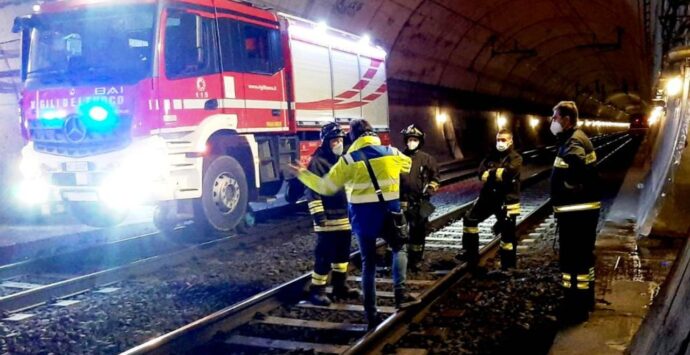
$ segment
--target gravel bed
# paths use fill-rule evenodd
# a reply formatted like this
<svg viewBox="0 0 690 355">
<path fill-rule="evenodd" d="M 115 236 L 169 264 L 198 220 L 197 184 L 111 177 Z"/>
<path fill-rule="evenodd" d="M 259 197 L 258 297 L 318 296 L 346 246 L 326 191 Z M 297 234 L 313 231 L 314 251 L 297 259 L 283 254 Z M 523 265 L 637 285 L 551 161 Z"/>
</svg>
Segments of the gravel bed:
<svg viewBox="0 0 690 355">
<path fill-rule="evenodd" d="M 0 321 L 0 353 L 24 354 L 59 353 L 81 354 L 92 353 L 111 354 L 118 353 L 152 338 L 166 333 L 253 295 L 311 271 L 315 237 L 311 230 L 310 216 L 301 214 L 288 221 L 271 221 L 257 226 L 247 238 L 259 238 L 266 241 L 259 246 L 241 245 L 235 249 L 221 247 L 209 258 L 193 260 L 187 264 L 162 270 L 150 275 L 114 285 L 120 289 L 112 293 L 104 294 L 92 292 L 70 298 L 81 302 L 68 307 L 44 306 L 29 311 L 34 317 L 16 322 Z M 476 194 L 465 181 L 444 187 L 434 198 L 440 210 L 448 209 L 471 200 Z M 363 321 L 361 314 L 354 314 L 359 323 Z M 353 237 L 353 251 L 357 248 Z"/>
<path fill-rule="evenodd" d="M 114 285 L 119 290 L 105 294 L 91 292 L 70 298 L 81 302 L 68 307 L 44 306 L 28 311 L 35 316 L 18 322 L 0 321 L 0 353 L 23 354 L 115 354 L 187 324 L 216 311 L 311 271 L 315 237 L 312 231 L 310 217 L 303 213 L 283 220 L 266 222 L 253 229 L 247 243 L 231 248 L 227 246 L 215 247 L 216 251 L 211 256 L 193 260 L 183 265 L 163 269 L 153 274 Z M 434 202 L 437 206 L 437 214 L 474 199 L 479 188 L 479 183 L 472 179 L 445 187 L 434 196 Z M 335 321 L 363 322 L 362 314 L 342 312 L 344 318 Z M 438 262 L 450 263 L 452 255 L 447 252 Z M 258 238 L 260 243 L 248 242 Z M 380 298 L 384 303 L 391 301 Z"/>
<path fill-rule="evenodd" d="M 523 247 L 518 252 L 518 269 L 506 272 L 493 271 L 483 277 L 473 277 L 453 287 L 441 301 L 433 306 L 431 312 L 419 323 L 410 326 L 410 332 L 396 344 L 385 349 L 388 354 L 399 348 L 423 348 L 434 354 L 501 354 L 505 353 L 546 354 L 559 327 L 556 316 L 556 311 L 563 298 L 558 261 L 557 238 L 553 217 L 549 217 L 539 230 L 541 236 L 530 243 L 522 243 Z M 627 169 L 633 154 L 627 154 L 606 167 L 600 223 L 600 227 L 605 219 L 625 174 L 607 172 L 616 169 Z M 487 262 L 487 270 L 498 269 L 496 257 Z M 527 233 L 537 232 L 535 227 Z"/>
</svg>

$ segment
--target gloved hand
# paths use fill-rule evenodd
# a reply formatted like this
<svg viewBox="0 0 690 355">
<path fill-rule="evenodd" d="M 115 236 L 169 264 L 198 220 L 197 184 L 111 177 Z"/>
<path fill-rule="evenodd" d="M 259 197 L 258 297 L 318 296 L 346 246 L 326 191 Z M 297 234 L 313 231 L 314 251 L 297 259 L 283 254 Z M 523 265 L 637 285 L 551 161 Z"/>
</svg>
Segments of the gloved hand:
<svg viewBox="0 0 690 355">
<path fill-rule="evenodd" d="M 433 182 L 429 184 L 427 190 L 427 195 L 430 196 L 434 194 L 438 191 L 439 187 L 438 183 L 434 182 Z"/>
<path fill-rule="evenodd" d="M 486 170 L 482 175 L 480 179 L 484 182 L 488 181 L 490 174 L 490 170 Z"/>
</svg>

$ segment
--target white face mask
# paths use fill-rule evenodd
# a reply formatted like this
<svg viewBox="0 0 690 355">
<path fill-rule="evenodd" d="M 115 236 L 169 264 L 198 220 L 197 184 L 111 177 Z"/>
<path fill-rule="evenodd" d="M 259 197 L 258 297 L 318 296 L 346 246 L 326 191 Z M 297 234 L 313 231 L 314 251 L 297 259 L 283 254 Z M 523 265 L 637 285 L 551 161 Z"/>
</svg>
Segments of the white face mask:
<svg viewBox="0 0 690 355">
<path fill-rule="evenodd" d="M 506 150 L 510 147 L 510 143 L 508 142 L 497 142 L 496 145 L 497 150 L 502 152 Z"/>
<path fill-rule="evenodd" d="M 554 136 L 562 132 L 563 130 L 563 128 L 560 123 L 554 120 L 551 124 L 550 126 L 550 130 Z"/>
<path fill-rule="evenodd" d="M 332 151 L 336 156 L 340 156 L 343 154 L 343 150 L 344 148 L 343 143 L 339 143 L 334 148 L 333 146 Z"/>
<path fill-rule="evenodd" d="M 417 149 L 419 145 L 419 142 L 417 141 L 409 141 L 407 144 L 408 149 L 412 151 L 413 150 Z"/>
</svg>

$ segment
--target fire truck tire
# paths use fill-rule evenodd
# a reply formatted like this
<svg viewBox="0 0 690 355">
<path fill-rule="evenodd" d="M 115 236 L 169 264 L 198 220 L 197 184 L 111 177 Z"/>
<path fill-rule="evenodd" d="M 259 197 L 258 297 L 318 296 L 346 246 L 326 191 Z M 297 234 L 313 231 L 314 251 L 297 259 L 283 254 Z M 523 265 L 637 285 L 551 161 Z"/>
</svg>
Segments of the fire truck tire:
<svg viewBox="0 0 690 355">
<path fill-rule="evenodd" d="M 231 231 L 243 220 L 248 204 L 248 187 L 245 172 L 237 160 L 229 156 L 211 156 L 205 161 L 202 188 L 202 196 L 194 202 L 194 215 L 195 223 L 207 232 L 218 232 L 222 233 Z"/>
<path fill-rule="evenodd" d="M 99 228 L 103 228 L 115 226 L 121 223 L 127 217 L 127 211 L 123 210 L 114 210 L 107 207 L 102 204 L 95 202 L 70 202 L 68 206 L 71 213 L 77 220 L 86 225 Z"/>
</svg>

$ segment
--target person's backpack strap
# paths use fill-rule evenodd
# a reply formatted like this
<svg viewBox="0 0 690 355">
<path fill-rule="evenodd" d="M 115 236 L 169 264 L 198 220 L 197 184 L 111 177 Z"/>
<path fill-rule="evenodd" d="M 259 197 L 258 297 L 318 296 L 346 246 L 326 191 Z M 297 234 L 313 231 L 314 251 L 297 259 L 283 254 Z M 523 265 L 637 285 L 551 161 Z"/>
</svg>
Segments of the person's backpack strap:
<svg viewBox="0 0 690 355">
<path fill-rule="evenodd" d="M 380 202 L 385 204 L 385 200 L 381 189 L 372 167 L 365 153 L 360 151 L 360 155 L 364 162 L 366 166 L 371 180 L 375 189 L 377 195 Z"/>
</svg>

